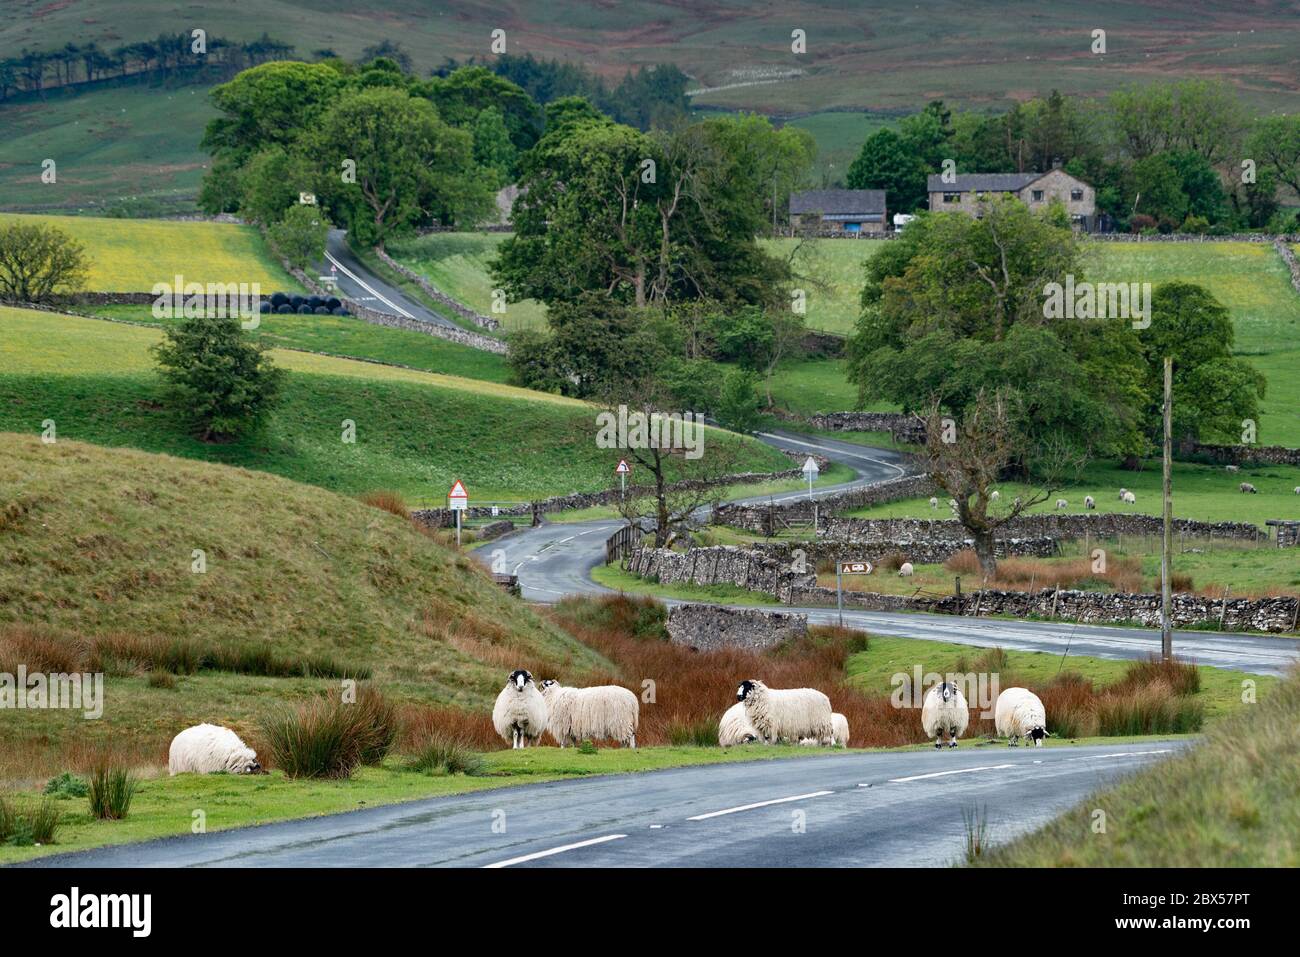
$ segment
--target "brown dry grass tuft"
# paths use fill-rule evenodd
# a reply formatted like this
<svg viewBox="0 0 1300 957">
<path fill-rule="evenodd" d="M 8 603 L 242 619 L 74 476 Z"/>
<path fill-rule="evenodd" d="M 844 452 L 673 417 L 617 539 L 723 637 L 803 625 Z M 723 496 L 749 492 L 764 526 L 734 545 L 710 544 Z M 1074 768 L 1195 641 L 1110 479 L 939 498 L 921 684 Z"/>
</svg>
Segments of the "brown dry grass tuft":
<svg viewBox="0 0 1300 957">
<path fill-rule="evenodd" d="M 410 520 L 410 511 L 402 495 L 396 491 L 388 490 L 374 490 L 358 496 L 358 500 L 367 505 L 384 510 L 398 517 L 406 520 Z"/>
</svg>

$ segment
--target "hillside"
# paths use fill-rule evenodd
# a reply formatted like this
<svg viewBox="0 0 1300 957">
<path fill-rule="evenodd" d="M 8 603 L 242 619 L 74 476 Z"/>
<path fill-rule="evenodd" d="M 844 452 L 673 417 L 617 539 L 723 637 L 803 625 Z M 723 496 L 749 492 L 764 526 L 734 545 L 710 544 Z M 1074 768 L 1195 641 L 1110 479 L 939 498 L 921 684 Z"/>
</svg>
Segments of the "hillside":
<svg viewBox="0 0 1300 957">
<path fill-rule="evenodd" d="M 77 658 L 97 640 L 191 642 L 206 650 L 252 649 L 294 663 L 329 661 L 346 673 L 369 672 L 393 697 L 485 707 L 517 661 L 573 672 L 605 666 L 600 658 L 499 590 L 469 558 L 456 556 L 396 517 L 342 496 L 261 473 L 120 449 L 105 449 L 61 438 L 48 446 L 33 435 L 0 435 L 0 671 L 19 660 L 33 668 L 41 659 L 13 644 L 22 631 L 38 648 L 50 647 Z M 64 733 L 101 741 L 128 730 L 142 749 L 159 746 L 180 724 L 207 718 L 242 723 L 287 698 L 338 685 L 335 681 L 206 670 L 180 679 L 174 688 L 148 686 L 130 659 L 109 667 L 104 721 L 86 721 L 64 710 L 10 712 L 0 727 L 0 752 L 57 744 Z M 206 553 L 206 572 L 192 572 L 194 548 Z"/>
<path fill-rule="evenodd" d="M 514 501 L 611 487 L 618 451 L 596 448 L 594 409 L 578 401 L 494 383 L 278 349 L 273 360 L 289 371 L 282 403 L 261 434 L 223 445 L 205 444 L 189 436 L 174 414 L 163 406 L 164 389 L 148 349 L 162 337 L 158 329 L 0 307 L 0 429 L 35 434 L 45 419 L 54 419 L 60 437 L 113 446 L 125 446 L 258 469 L 351 495 L 384 487 L 398 490 L 412 503 L 441 504 L 454 479 L 463 480 L 475 502 Z M 791 467 L 789 457 L 756 442 L 745 441 L 739 464 L 742 470 L 773 471 Z M 356 444 L 341 442 L 343 421 L 356 422 Z M 733 442 L 728 434 L 709 429 L 708 441 Z"/>
</svg>

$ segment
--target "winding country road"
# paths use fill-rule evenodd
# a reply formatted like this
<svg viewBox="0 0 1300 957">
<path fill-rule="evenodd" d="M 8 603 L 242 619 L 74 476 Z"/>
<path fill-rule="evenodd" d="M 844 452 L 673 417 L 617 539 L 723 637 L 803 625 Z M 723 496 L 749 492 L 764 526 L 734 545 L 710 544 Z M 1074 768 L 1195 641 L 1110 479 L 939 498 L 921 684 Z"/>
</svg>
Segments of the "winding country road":
<svg viewBox="0 0 1300 957">
<path fill-rule="evenodd" d="M 324 263 L 318 265 L 318 275 L 332 275 L 340 292 L 347 297 L 377 311 L 421 322 L 453 328 L 461 328 L 453 322 L 410 297 L 372 272 L 358 260 L 347 244 L 345 230 L 332 229 L 327 239 Z"/>
</svg>

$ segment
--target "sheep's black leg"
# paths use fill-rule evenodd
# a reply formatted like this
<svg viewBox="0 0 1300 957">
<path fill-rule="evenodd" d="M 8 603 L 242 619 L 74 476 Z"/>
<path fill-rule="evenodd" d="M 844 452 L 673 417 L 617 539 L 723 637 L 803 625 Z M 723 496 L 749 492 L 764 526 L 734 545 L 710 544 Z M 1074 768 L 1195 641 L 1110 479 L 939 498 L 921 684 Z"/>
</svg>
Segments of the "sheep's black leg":
<svg viewBox="0 0 1300 957">
<path fill-rule="evenodd" d="M 949 730 L 949 748 L 957 748 L 957 735 L 958 733 L 956 727 L 951 727 Z"/>
</svg>

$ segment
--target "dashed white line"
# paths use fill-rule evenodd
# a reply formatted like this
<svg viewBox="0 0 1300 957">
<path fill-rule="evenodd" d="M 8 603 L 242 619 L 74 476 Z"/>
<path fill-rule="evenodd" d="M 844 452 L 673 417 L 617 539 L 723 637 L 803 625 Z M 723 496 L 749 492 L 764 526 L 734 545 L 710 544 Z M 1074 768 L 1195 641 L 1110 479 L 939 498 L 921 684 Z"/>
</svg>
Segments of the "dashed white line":
<svg viewBox="0 0 1300 957">
<path fill-rule="evenodd" d="M 889 779 L 889 783 L 904 783 L 953 775 L 983 771 L 1005 769 L 1017 766 L 1009 763 L 992 766 L 984 766 L 937 772 L 894 779 Z M 866 787 L 871 786 L 866 784 L 860 784 L 859 787 Z"/>
<path fill-rule="evenodd" d="M 328 261 L 377 299 L 395 310 L 401 315 L 409 319 L 419 321 L 411 314 L 384 296 L 351 271 L 326 251 L 325 255 Z"/>
<path fill-rule="evenodd" d="M 750 810 L 773 805 L 813 798 L 830 794 L 835 792 L 828 790 L 814 792 L 749 804 L 725 809 L 694 816 L 687 818 L 688 821 L 698 821 Z"/>
<path fill-rule="evenodd" d="M 786 442 L 830 453 L 839 456 L 867 461 L 893 469 L 901 475 L 906 474 L 906 470 L 900 466 L 856 452 L 852 453 L 845 451 L 769 433 L 757 433 L 761 436 L 782 442 Z"/>
<path fill-rule="evenodd" d="M 1155 750 L 1128 752 L 1122 752 L 1094 755 L 1085 755 L 1072 757 L 1067 759 L 1072 761 L 1083 760 L 1108 759 L 1112 758 L 1164 754 L 1172 753 L 1174 749 L 1160 749 Z"/>
<path fill-rule="evenodd" d="M 627 834 L 612 834 L 525 855 L 490 864 L 484 866 L 485 869 L 497 869 L 551 856 L 573 850 L 624 838 Z"/>
</svg>

